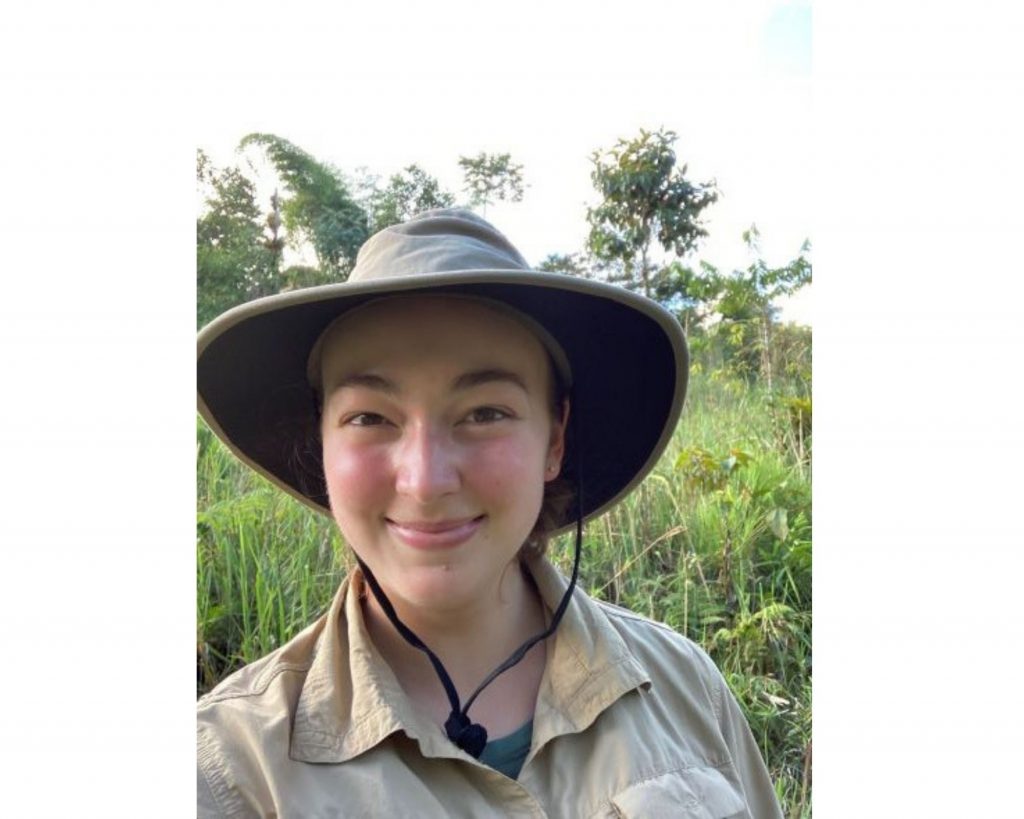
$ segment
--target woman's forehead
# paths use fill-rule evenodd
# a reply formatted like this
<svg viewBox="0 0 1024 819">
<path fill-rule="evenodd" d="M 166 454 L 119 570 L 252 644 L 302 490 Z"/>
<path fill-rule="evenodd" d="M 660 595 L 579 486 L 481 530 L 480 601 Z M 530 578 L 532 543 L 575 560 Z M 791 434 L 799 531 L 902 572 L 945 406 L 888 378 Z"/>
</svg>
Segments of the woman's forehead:
<svg viewBox="0 0 1024 819">
<path fill-rule="evenodd" d="M 400 296 L 378 301 L 360 308 L 336 323 L 325 335 L 322 346 L 322 374 L 324 386 L 329 390 L 341 379 L 361 370 L 377 368 L 430 367 L 445 375 L 492 369 L 518 372 L 525 380 L 546 374 L 547 358 L 543 345 L 525 326 L 499 311 L 471 300 L 438 296 Z"/>
</svg>

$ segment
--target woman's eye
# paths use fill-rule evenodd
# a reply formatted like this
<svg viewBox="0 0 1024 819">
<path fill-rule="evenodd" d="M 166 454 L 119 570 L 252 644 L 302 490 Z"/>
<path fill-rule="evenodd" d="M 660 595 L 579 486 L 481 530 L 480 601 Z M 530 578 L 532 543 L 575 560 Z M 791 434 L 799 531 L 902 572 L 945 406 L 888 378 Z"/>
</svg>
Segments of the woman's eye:
<svg viewBox="0 0 1024 819">
<path fill-rule="evenodd" d="M 466 416 L 466 420 L 472 423 L 490 423 L 510 418 L 509 414 L 495 407 L 480 407 L 473 410 Z"/>
<path fill-rule="evenodd" d="M 360 413 L 351 416 L 346 419 L 345 423 L 354 426 L 378 426 L 386 423 L 386 419 L 382 416 L 376 413 Z"/>
</svg>

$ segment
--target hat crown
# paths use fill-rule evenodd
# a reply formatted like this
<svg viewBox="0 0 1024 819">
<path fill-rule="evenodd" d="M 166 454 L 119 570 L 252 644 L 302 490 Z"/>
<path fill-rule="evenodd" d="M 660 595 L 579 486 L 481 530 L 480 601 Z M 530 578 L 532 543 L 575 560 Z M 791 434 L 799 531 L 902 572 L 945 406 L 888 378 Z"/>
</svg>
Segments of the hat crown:
<svg viewBox="0 0 1024 819">
<path fill-rule="evenodd" d="M 465 209 L 438 209 L 424 212 L 406 222 L 386 228 L 369 239 L 359 251 L 356 262 L 348 280 L 354 282 L 463 270 L 529 270 L 529 265 L 508 239 L 484 219 Z"/>
</svg>

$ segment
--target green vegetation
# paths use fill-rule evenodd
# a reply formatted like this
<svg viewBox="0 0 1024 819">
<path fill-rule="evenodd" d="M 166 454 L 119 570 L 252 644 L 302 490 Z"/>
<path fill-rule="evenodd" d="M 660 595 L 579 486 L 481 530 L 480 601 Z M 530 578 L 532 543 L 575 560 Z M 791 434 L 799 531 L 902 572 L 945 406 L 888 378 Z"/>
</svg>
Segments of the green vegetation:
<svg viewBox="0 0 1024 819">
<path fill-rule="evenodd" d="M 468 203 L 471 208 L 481 207 L 485 215 L 488 204 L 499 201 L 521 202 L 524 194 L 524 184 L 522 174 L 522 166 L 511 161 L 511 155 L 507 153 L 490 155 L 481 151 L 476 157 L 460 157 L 458 165 L 462 168 L 465 184 L 464 190 L 470 198 Z"/>
<path fill-rule="evenodd" d="M 651 278 L 658 274 L 659 266 L 652 257 L 653 243 L 680 257 L 696 248 L 700 240 L 708 235 L 702 224 L 702 212 L 718 199 L 715 182 L 695 184 L 686 179 L 687 166 L 677 167 L 674 146 L 677 136 L 673 131 L 642 132 L 633 140 L 620 139 L 614 148 L 606 152 L 595 151 L 591 158 L 594 167 L 590 179 L 603 200 L 596 208 L 588 208 L 587 218 L 591 226 L 587 244 L 595 262 L 606 271 L 608 279 L 653 297 Z"/>
</svg>

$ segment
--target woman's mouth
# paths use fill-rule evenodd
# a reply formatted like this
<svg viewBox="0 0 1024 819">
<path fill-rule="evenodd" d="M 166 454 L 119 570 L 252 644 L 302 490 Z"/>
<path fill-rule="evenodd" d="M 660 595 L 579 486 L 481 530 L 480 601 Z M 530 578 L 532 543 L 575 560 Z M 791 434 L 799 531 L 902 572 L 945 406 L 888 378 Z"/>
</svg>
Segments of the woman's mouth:
<svg viewBox="0 0 1024 819">
<path fill-rule="evenodd" d="M 438 521 L 422 521 L 414 520 L 404 521 L 386 520 L 389 531 L 401 542 L 415 549 L 438 549 L 451 548 L 459 545 L 473 536 L 481 525 L 485 516 Z"/>
</svg>

